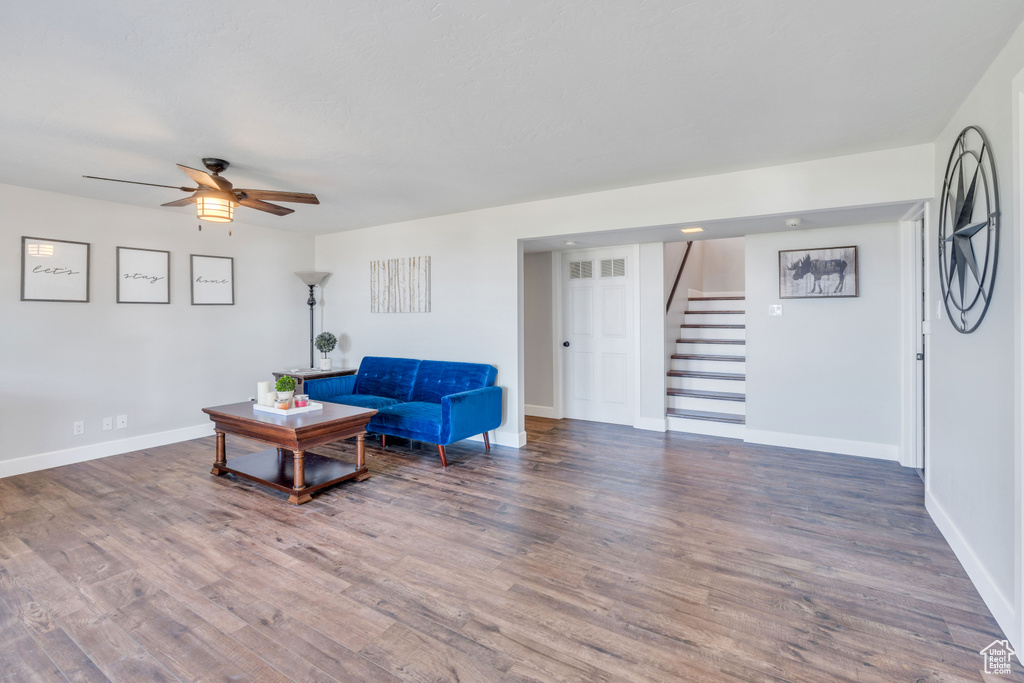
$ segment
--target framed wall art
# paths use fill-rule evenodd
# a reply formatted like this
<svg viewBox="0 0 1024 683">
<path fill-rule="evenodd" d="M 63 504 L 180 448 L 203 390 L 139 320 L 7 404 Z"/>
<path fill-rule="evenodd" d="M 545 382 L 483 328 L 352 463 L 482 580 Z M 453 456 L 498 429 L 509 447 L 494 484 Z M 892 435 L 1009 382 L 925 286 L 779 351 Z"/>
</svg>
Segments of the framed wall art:
<svg viewBox="0 0 1024 683">
<path fill-rule="evenodd" d="M 170 304 L 169 269 L 170 251 L 122 247 L 118 246 L 116 251 L 117 285 L 116 289 L 117 303 L 153 303 Z"/>
<path fill-rule="evenodd" d="M 857 297 L 859 289 L 858 274 L 858 254 L 856 246 L 779 251 L 779 297 L 783 299 L 804 298 L 830 298 Z"/>
<path fill-rule="evenodd" d="M 192 305 L 234 305 L 233 272 L 233 257 L 224 257 L 192 254 L 190 268 Z"/>
<path fill-rule="evenodd" d="M 21 301 L 89 302 L 89 271 L 90 243 L 22 236 L 21 271 Z"/>
<path fill-rule="evenodd" d="M 422 256 L 372 261 L 370 265 L 370 295 L 371 313 L 402 313 L 431 312 L 430 256 Z"/>
</svg>

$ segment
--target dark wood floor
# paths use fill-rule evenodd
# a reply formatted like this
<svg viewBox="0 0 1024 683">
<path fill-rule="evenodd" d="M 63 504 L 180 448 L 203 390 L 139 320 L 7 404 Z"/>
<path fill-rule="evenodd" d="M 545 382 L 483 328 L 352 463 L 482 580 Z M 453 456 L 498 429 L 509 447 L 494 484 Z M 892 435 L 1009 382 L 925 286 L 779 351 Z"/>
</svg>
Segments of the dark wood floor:
<svg viewBox="0 0 1024 683">
<path fill-rule="evenodd" d="M 449 449 L 450 469 L 441 470 L 434 448 L 367 447 L 372 479 L 333 488 L 300 508 L 286 504 L 285 496 L 238 479 L 208 475 L 214 452 L 211 438 L 0 480 L 0 680 L 257 681 L 982 681 L 980 649 L 1003 635 L 922 506 L 922 485 L 916 474 L 891 463 L 572 421 L 530 420 L 530 447 L 519 451 L 464 442 Z M 229 455 L 260 446 L 229 437 Z M 329 452 L 353 460 L 355 445 L 341 444 Z"/>
</svg>

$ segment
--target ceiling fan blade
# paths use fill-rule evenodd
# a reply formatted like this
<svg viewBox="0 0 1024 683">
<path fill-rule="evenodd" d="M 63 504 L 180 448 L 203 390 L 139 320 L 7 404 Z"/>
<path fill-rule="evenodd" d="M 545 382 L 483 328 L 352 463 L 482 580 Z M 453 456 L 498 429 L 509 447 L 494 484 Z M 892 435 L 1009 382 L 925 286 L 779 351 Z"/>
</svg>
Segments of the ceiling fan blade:
<svg viewBox="0 0 1024 683">
<path fill-rule="evenodd" d="M 135 184 L 173 189 L 178 189 L 187 192 L 194 192 L 199 188 L 189 188 L 178 186 L 173 186 L 149 183 L 134 181 L 109 178 L 83 175 L 83 178 L 95 179 L 132 184 Z"/>
<path fill-rule="evenodd" d="M 286 215 L 295 212 L 292 209 L 255 199 L 249 198 L 238 198 L 240 205 L 270 213 L 280 216 Z"/>
<path fill-rule="evenodd" d="M 200 170 L 177 164 L 177 167 L 180 169 L 196 182 L 200 185 L 223 191 L 231 191 L 232 184 L 219 176 L 215 176 L 205 171 Z"/>
<path fill-rule="evenodd" d="M 248 189 L 234 189 L 236 196 L 243 196 L 254 199 L 267 200 L 286 202 L 312 204 L 319 204 L 319 201 L 315 194 L 309 193 Z"/>
<path fill-rule="evenodd" d="M 190 204 L 195 203 L 195 197 L 188 197 L 181 199 L 163 204 L 160 206 L 171 207 L 177 207 L 186 206 Z"/>
</svg>

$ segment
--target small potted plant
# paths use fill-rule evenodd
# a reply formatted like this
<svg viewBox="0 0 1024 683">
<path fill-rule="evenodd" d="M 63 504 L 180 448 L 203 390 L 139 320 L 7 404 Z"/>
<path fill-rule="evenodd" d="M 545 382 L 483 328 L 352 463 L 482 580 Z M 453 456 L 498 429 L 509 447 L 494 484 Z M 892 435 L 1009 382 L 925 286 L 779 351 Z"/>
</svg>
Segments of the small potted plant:
<svg viewBox="0 0 1024 683">
<path fill-rule="evenodd" d="M 336 336 L 330 332 L 324 331 L 317 336 L 314 343 L 317 349 L 323 354 L 320 363 L 320 370 L 330 370 L 332 366 L 332 361 L 328 354 L 335 349 L 337 342 Z"/>
<path fill-rule="evenodd" d="M 277 379 L 276 388 L 277 397 L 279 401 L 291 401 L 296 385 L 296 379 L 290 376 L 284 375 Z"/>
</svg>

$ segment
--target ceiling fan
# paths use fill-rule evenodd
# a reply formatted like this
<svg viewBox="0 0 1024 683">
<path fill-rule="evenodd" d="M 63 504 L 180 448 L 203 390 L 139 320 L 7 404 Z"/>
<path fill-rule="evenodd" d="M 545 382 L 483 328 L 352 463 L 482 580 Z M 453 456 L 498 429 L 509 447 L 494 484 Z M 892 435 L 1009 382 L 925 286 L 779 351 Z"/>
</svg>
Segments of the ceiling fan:
<svg viewBox="0 0 1024 683">
<path fill-rule="evenodd" d="M 293 209 L 283 207 L 265 200 L 295 203 L 320 204 L 315 194 L 307 193 L 251 189 L 235 189 L 231 182 L 219 175 L 230 165 L 227 161 L 216 158 L 202 158 L 203 163 L 209 172 L 191 168 L 180 164 L 176 165 L 199 186 L 190 188 L 91 176 L 82 176 L 86 178 L 175 189 L 191 193 L 189 197 L 166 203 L 161 206 L 177 207 L 195 203 L 197 207 L 197 217 L 201 220 L 226 223 L 232 221 L 234 207 L 240 205 L 281 216 L 293 213 Z"/>
</svg>

